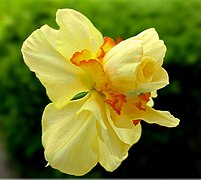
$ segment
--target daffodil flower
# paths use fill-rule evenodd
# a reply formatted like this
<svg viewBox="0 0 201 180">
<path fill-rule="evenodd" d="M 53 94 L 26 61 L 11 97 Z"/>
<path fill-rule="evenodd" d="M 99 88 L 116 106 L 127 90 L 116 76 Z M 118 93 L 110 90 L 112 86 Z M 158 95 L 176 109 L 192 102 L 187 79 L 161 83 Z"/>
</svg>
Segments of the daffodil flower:
<svg viewBox="0 0 201 180">
<path fill-rule="evenodd" d="M 56 16 L 56 21 L 60 28 L 56 30 L 45 25 L 31 34 L 25 41 L 22 48 L 23 57 L 30 70 L 34 72 L 46 89 L 48 96 L 52 102 L 45 108 L 42 119 L 42 141 L 45 151 L 45 157 L 51 167 L 55 168 L 65 173 L 75 175 L 83 175 L 90 171 L 98 162 L 108 171 L 114 171 L 128 155 L 129 148 L 138 141 L 141 135 L 141 126 L 140 121 L 144 121 L 148 123 L 155 123 L 162 126 L 173 127 L 179 125 L 179 119 L 175 118 L 167 111 L 159 111 L 152 108 L 153 104 L 153 97 L 157 96 L 156 91 L 168 84 L 168 73 L 161 67 L 166 51 L 166 47 L 163 41 L 159 39 L 158 35 L 154 28 L 148 29 L 135 36 L 123 41 L 116 42 L 112 39 L 108 37 L 104 37 L 83 14 L 71 9 L 62 9 L 57 11 Z"/>
</svg>

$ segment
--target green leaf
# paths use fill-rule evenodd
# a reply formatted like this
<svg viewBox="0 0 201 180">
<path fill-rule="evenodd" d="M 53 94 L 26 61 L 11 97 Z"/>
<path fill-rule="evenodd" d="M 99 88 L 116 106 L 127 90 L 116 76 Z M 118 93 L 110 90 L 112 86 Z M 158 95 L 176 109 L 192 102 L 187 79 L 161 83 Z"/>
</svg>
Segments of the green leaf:
<svg viewBox="0 0 201 180">
<path fill-rule="evenodd" d="M 87 95 L 89 93 L 87 92 L 81 92 L 77 94 L 70 100 L 75 100 L 80 99 Z"/>
</svg>

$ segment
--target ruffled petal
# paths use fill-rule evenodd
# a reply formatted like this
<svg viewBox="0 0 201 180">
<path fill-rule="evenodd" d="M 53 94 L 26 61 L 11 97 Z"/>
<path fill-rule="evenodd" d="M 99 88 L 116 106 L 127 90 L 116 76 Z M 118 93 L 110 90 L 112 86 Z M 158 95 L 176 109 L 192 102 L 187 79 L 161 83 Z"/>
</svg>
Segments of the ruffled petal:
<svg viewBox="0 0 201 180">
<path fill-rule="evenodd" d="M 71 102 L 60 110 L 56 109 L 53 104 L 49 104 L 46 108 L 43 115 L 42 126 L 43 133 L 42 138 L 42 142 L 45 149 L 45 157 L 49 164 L 51 166 L 65 173 L 75 175 L 83 175 L 90 171 L 98 162 L 98 156 L 99 152 L 98 147 L 98 138 L 96 128 L 96 122 L 93 115 L 88 111 L 84 111 L 77 113 L 78 109 L 86 102 L 87 97 L 80 100 L 76 100 Z"/>
<path fill-rule="evenodd" d="M 126 157 L 127 157 L 129 148 L 136 142 L 137 142 L 140 136 L 141 132 L 141 127 L 140 125 L 132 128 L 132 129 L 121 128 L 115 127 L 115 126 L 111 118 L 110 110 L 108 109 L 112 109 L 111 107 L 103 102 L 103 98 L 98 93 L 94 91 L 91 95 L 90 99 L 84 104 L 80 110 L 81 113 L 83 110 L 87 110 L 91 111 L 94 116 L 97 120 L 97 128 L 99 140 L 99 150 L 100 152 L 99 157 L 99 161 L 102 166 L 108 171 L 112 171 L 116 169 Z"/>
<path fill-rule="evenodd" d="M 163 87 L 168 84 L 168 75 L 165 70 L 161 67 L 166 50 L 164 43 L 159 38 L 157 33 L 154 28 L 146 30 L 139 34 L 122 42 L 115 46 L 107 53 L 103 59 L 103 64 L 105 71 L 110 79 L 112 86 L 119 91 L 129 96 L 136 95 L 141 93 L 154 91 L 159 89 Z"/>
<path fill-rule="evenodd" d="M 58 49 L 61 53 L 62 55 L 68 59 L 70 59 L 75 52 L 79 52 L 86 48 L 88 50 L 92 53 L 96 53 L 103 43 L 103 39 L 102 35 L 84 15 L 74 10 L 70 9 L 59 9 L 56 14 L 56 21 L 60 28 L 59 30 L 58 41 L 57 40 Z"/>
<path fill-rule="evenodd" d="M 129 145 L 124 145 L 115 139 L 116 137 L 117 136 L 109 138 L 105 137 L 103 140 L 99 138 L 100 151 L 100 155 L 99 162 L 107 171 L 111 172 L 115 170 L 115 169 L 119 167 L 122 161 L 127 158 L 128 154 Z M 107 131 L 107 135 L 114 135 L 114 132 L 108 132 Z M 110 142 L 113 141 L 115 142 L 108 146 L 108 143 L 112 143 Z M 110 131 L 110 129 L 108 130 Z"/>
<path fill-rule="evenodd" d="M 153 98 L 156 98 L 157 96 L 157 91 L 152 91 L 151 94 L 150 98 L 149 96 L 149 101 L 147 103 L 148 106 L 153 107 L 154 106 L 154 102 Z"/>
<path fill-rule="evenodd" d="M 120 139 L 124 142 L 130 145 L 132 145 L 134 144 L 140 139 L 141 135 L 141 127 L 140 123 L 136 125 L 133 124 L 132 120 L 133 120 L 131 116 L 124 111 L 124 107 L 120 117 L 118 114 L 111 110 L 111 108 L 110 108 L 108 115 L 108 117 L 110 124 L 114 130 L 117 134 Z"/>
<path fill-rule="evenodd" d="M 56 40 L 58 36 L 58 31 L 52 29 L 46 25 L 39 29 L 34 32 L 27 38 L 22 47 L 22 51 L 25 63 L 27 64 L 31 71 L 35 72 L 37 77 L 39 78 L 41 82 L 45 87 L 48 95 L 51 100 L 55 103 L 57 107 L 61 107 L 70 101 L 74 96 L 80 92 L 87 91 L 91 88 L 90 82 L 90 78 L 88 78 L 86 74 L 80 69 L 69 62 L 67 62 L 63 56 L 56 50 Z"/>
<path fill-rule="evenodd" d="M 128 98 L 127 101 L 127 102 L 123 107 L 121 116 L 118 116 L 113 113 L 111 116 L 114 120 L 115 125 L 118 127 L 130 128 L 130 129 L 135 125 L 137 124 L 137 127 L 139 123 L 135 123 L 141 120 L 147 121 L 145 122 L 149 123 L 154 123 L 163 126 L 170 127 L 174 127 L 178 125 L 180 120 L 177 118 L 176 118 L 167 111 L 162 111 L 156 110 L 152 108 L 148 105 L 145 105 L 144 108 L 140 108 L 137 104 L 139 97 L 135 96 L 137 97 Z M 152 97 L 156 96 L 156 95 L 155 91 L 152 96 Z"/>
<path fill-rule="evenodd" d="M 151 123 L 157 124 L 162 126 L 171 127 L 175 127 L 179 124 L 180 120 L 177 118 L 176 118 L 167 111 L 164 111 L 156 110 L 148 106 L 146 106 L 146 110 L 144 111 L 140 110 L 136 108 L 133 108 L 133 112 L 134 118 L 139 119 L 141 119 L 147 122 L 153 124 Z"/>
<path fill-rule="evenodd" d="M 137 67 L 141 60 L 143 51 L 142 50 L 142 45 L 140 40 L 130 40 L 130 39 L 121 42 L 115 46 L 107 53 L 103 59 L 102 63 L 105 71 L 108 75 L 110 79 L 112 86 L 113 86 L 118 90 L 122 92 L 127 92 L 132 90 L 135 89 L 135 74 Z"/>
<path fill-rule="evenodd" d="M 164 46 L 164 42 L 161 40 L 158 41 L 153 43 L 150 47 L 150 48 L 144 50 L 144 59 L 152 59 L 157 62 L 158 62 L 160 66 L 162 65 L 163 61 L 164 58 L 167 50 L 165 44 Z"/>
<path fill-rule="evenodd" d="M 103 121 L 100 121 L 99 124 L 100 127 L 98 128 L 100 147 L 100 157 L 99 161 L 102 166 L 108 171 L 113 171 L 120 166 L 121 162 L 125 159 L 126 159 L 128 155 L 128 151 L 132 145 L 138 141 L 141 135 L 141 126 L 139 123 L 137 126 L 133 126 L 133 128 L 122 128 L 116 127 L 113 121 L 110 116 L 110 111 L 107 111 L 107 120 L 103 119 Z M 105 126 L 107 128 L 102 129 L 101 126 Z"/>
<path fill-rule="evenodd" d="M 150 28 L 131 38 L 129 39 L 133 39 L 140 40 L 142 41 L 143 49 L 143 58 L 146 59 L 151 59 L 161 64 L 160 65 L 161 67 L 163 60 L 163 59 L 165 55 L 166 51 L 166 46 L 165 46 L 163 41 L 159 39 L 159 37 L 155 29 L 154 28 Z"/>
<path fill-rule="evenodd" d="M 155 91 L 164 87 L 169 84 L 169 78 L 168 74 L 165 69 L 161 67 L 155 68 L 155 69 L 152 74 L 152 75 L 148 76 L 151 78 L 149 81 L 139 80 L 143 77 L 139 78 L 139 74 L 144 70 L 138 67 L 138 77 L 136 81 L 136 88 L 134 92 L 135 94 L 144 93 L 148 92 Z"/>
<path fill-rule="evenodd" d="M 159 40 L 159 37 L 157 33 L 154 28 L 151 28 L 147 29 L 143 31 L 137 35 L 129 39 L 136 39 L 141 40 L 143 45 L 144 49 L 149 49 L 151 45 Z"/>
</svg>

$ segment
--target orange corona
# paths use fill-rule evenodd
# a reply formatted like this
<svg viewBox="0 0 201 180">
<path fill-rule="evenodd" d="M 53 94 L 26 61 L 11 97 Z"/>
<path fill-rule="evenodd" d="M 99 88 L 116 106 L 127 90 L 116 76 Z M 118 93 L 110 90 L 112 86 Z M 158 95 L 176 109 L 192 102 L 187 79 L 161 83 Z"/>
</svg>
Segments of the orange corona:
<svg viewBox="0 0 201 180">
<path fill-rule="evenodd" d="M 116 113 L 120 115 L 123 104 L 126 103 L 126 97 L 123 93 L 118 92 L 111 87 L 108 77 L 106 77 L 103 66 L 102 67 L 101 61 L 102 59 L 109 50 L 121 41 L 120 37 L 115 44 L 115 42 L 112 38 L 108 37 L 104 37 L 104 42 L 103 44 L 95 55 L 92 54 L 92 53 L 85 49 L 80 52 L 75 52 L 70 60 L 74 65 L 78 66 L 84 70 L 89 74 L 90 74 L 95 83 L 95 89 L 99 92 L 105 96 L 105 98 L 104 102 L 110 105 L 116 112 Z"/>
</svg>

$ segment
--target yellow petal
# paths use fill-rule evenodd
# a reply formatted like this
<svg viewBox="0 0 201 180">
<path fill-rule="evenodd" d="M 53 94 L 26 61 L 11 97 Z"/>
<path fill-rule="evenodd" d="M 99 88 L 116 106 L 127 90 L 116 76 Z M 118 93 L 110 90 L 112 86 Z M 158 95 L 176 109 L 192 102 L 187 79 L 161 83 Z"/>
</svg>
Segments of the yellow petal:
<svg viewBox="0 0 201 180">
<path fill-rule="evenodd" d="M 100 152 L 100 157 L 99 162 L 107 171 L 111 172 L 115 170 L 115 169 L 119 167 L 122 161 L 127 158 L 128 154 L 128 152 L 127 154 L 129 148 L 128 144 L 126 147 L 125 145 L 123 146 L 113 137 L 112 137 L 108 139 L 105 136 L 104 140 L 103 140 L 99 138 Z M 110 135 L 112 135 L 115 133 L 111 133 L 111 134 L 109 132 L 106 134 Z M 113 145 L 107 144 L 112 142 L 111 141 L 113 141 L 115 142 L 111 144 Z"/>
<path fill-rule="evenodd" d="M 129 39 L 136 39 L 141 40 L 143 45 L 144 49 L 149 49 L 150 47 L 153 43 L 158 41 L 159 39 L 159 37 L 157 33 L 154 28 L 151 28 L 147 29 L 143 31 L 137 35 Z"/>
<path fill-rule="evenodd" d="M 126 157 L 127 157 L 129 148 L 139 139 L 141 132 L 141 126 L 135 127 L 132 129 L 123 128 L 119 128 L 115 127 L 115 126 L 110 116 L 111 116 L 110 111 L 108 111 L 109 107 L 111 110 L 111 107 L 103 102 L 103 98 L 98 93 L 94 91 L 89 99 L 82 107 L 79 112 L 83 112 L 81 111 L 86 110 L 90 111 L 93 114 L 97 121 L 97 128 L 99 139 L 99 150 L 100 152 L 99 157 L 99 161 L 102 166 L 108 171 L 112 171 L 116 169 Z"/>
<path fill-rule="evenodd" d="M 136 112 L 134 114 L 135 118 L 140 119 L 142 119 L 148 123 L 154 123 L 162 126 L 171 127 L 176 127 L 179 123 L 180 120 L 177 118 L 176 118 L 167 111 L 162 111 L 156 110 L 148 106 L 146 106 L 146 110 L 144 111 L 140 110 L 136 108 L 134 111 Z"/>
<path fill-rule="evenodd" d="M 128 155 L 128 149 L 131 147 L 123 142 L 122 142 L 110 124 L 105 111 L 104 105 L 102 99 L 99 95 L 94 93 L 94 96 L 91 97 L 94 98 L 94 101 L 90 100 L 91 104 L 86 104 L 86 108 L 90 109 L 93 113 L 96 118 L 97 116 L 97 128 L 99 139 L 99 163 L 108 171 L 114 171 Z"/>
<path fill-rule="evenodd" d="M 142 56 L 142 48 L 141 41 L 137 40 L 127 40 L 121 42 L 112 48 L 105 56 L 102 63 L 105 71 L 108 75 L 110 79 L 112 86 L 113 86 L 118 90 L 123 92 L 127 92 L 133 90 L 135 87 L 135 72 L 137 67 L 141 60 Z"/>
<path fill-rule="evenodd" d="M 110 109 L 110 111 L 108 107 L 109 112 L 108 115 L 109 122 L 112 127 L 117 134 L 120 139 L 124 142 L 130 145 L 132 145 L 138 141 L 140 139 L 141 135 L 141 126 L 139 122 L 139 124 L 135 126 L 132 121 L 132 119 L 128 114 L 123 111 L 122 112 L 120 116 L 116 113 Z"/>
<path fill-rule="evenodd" d="M 162 126 L 170 127 L 174 127 L 178 125 L 179 124 L 179 120 L 180 119 L 176 118 L 167 111 L 162 111 L 156 110 L 147 105 L 142 109 L 135 105 L 138 100 L 136 100 L 140 98 L 136 96 L 136 97 L 129 98 L 128 97 L 127 102 L 123 107 L 121 116 L 118 116 L 113 113 L 111 116 L 114 120 L 115 125 L 119 127 L 129 128 L 131 129 L 133 125 L 133 120 L 143 120 L 149 123 L 153 123 L 158 124 Z M 153 93 L 155 97 L 155 95 L 157 94 Z"/>
<path fill-rule="evenodd" d="M 62 54 L 62 55 L 68 59 L 70 59 L 75 52 L 79 52 L 83 50 L 84 48 L 92 52 L 90 53 L 96 53 L 103 43 L 103 38 L 101 34 L 86 17 L 82 14 L 74 10 L 70 9 L 61 9 L 57 11 L 56 16 L 56 21 L 59 26 L 60 26 L 57 45 L 59 50 Z"/>
<path fill-rule="evenodd" d="M 161 40 L 158 41 L 152 44 L 150 48 L 149 49 L 145 49 L 144 52 L 144 59 L 150 58 L 151 59 L 152 59 L 160 64 L 160 66 L 161 66 L 163 62 L 163 58 L 165 57 L 166 50 L 166 46 L 165 46 L 163 41 Z"/>
<path fill-rule="evenodd" d="M 159 38 L 157 32 L 152 28 L 147 30 L 146 30 L 134 37 L 130 38 L 127 40 L 122 42 L 115 46 L 107 53 L 103 59 L 103 65 L 106 73 L 107 73 L 113 87 L 119 91 L 122 92 L 128 96 L 136 95 L 157 90 L 163 87 L 168 84 L 168 75 L 165 70 L 161 67 L 166 50 L 164 43 Z"/>
<path fill-rule="evenodd" d="M 128 151 L 132 145 L 138 141 L 140 137 L 141 133 L 141 127 L 139 123 L 137 126 L 130 129 L 128 128 L 119 128 L 115 126 L 111 118 L 109 113 L 107 117 L 107 122 L 104 118 L 103 121 L 99 121 L 98 132 L 99 136 L 100 150 L 100 157 L 99 161 L 102 166 L 108 171 L 113 171 L 120 166 L 121 162 L 125 159 L 126 159 L 128 155 Z M 107 128 L 102 128 L 100 127 L 104 126 Z"/>
<path fill-rule="evenodd" d="M 69 62 L 67 62 L 63 56 L 56 50 L 56 40 L 58 36 L 58 31 L 52 29 L 46 25 L 45 25 L 31 34 L 26 40 L 23 44 L 22 51 L 25 63 L 27 64 L 31 71 L 35 72 L 37 76 L 45 87 L 48 95 L 51 100 L 55 103 L 57 107 L 61 107 L 71 100 L 70 99 L 80 92 L 88 91 L 90 88 L 90 82 L 91 81 L 87 82 L 87 76 L 84 75 L 84 72 Z"/>
<path fill-rule="evenodd" d="M 45 157 L 49 164 L 51 166 L 65 173 L 75 175 L 83 175 L 90 171 L 98 162 L 98 156 L 99 152 L 98 147 L 98 139 L 96 129 L 96 122 L 90 111 L 83 111 L 77 114 L 78 109 L 83 105 L 88 97 L 86 97 L 80 100 L 76 100 L 71 102 L 60 110 L 56 109 L 53 104 L 49 104 L 46 108 L 43 115 L 42 128 L 43 132 L 42 137 L 42 142 L 45 149 Z"/>
<path fill-rule="evenodd" d="M 166 46 L 165 46 L 163 41 L 158 39 L 160 38 L 159 37 L 157 33 L 154 28 L 150 28 L 131 38 L 129 39 L 133 39 L 140 40 L 142 41 L 143 49 L 143 56 L 146 60 L 146 58 L 151 59 L 160 63 L 160 67 L 162 65 L 163 59 L 165 55 L 166 51 Z"/>
<path fill-rule="evenodd" d="M 149 92 L 157 90 L 162 88 L 169 84 L 169 78 L 167 73 L 165 69 L 161 67 L 156 67 L 150 76 L 149 75 L 150 80 L 146 81 L 144 76 L 142 72 L 145 70 L 140 68 L 142 67 L 139 66 L 137 72 L 138 70 L 138 77 L 136 81 L 136 89 L 134 91 L 135 94 L 137 94 Z M 132 94 L 131 92 L 130 95 Z"/>
</svg>

